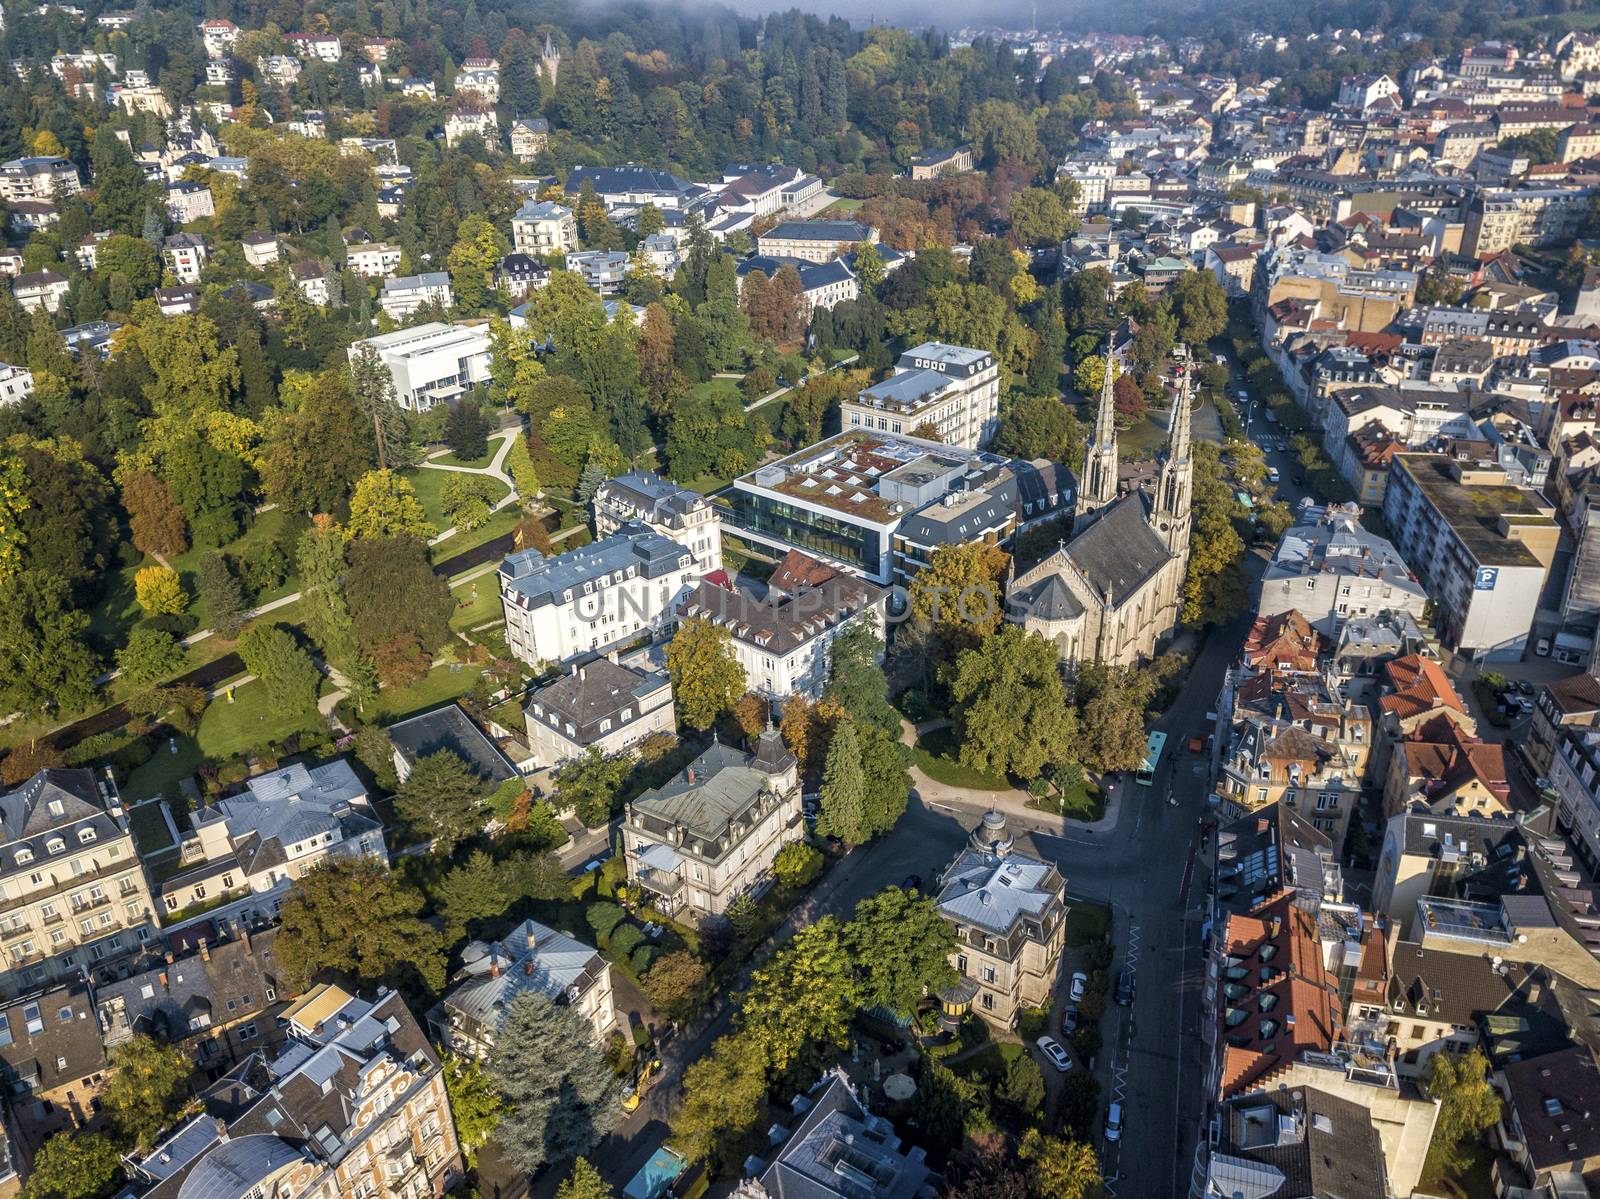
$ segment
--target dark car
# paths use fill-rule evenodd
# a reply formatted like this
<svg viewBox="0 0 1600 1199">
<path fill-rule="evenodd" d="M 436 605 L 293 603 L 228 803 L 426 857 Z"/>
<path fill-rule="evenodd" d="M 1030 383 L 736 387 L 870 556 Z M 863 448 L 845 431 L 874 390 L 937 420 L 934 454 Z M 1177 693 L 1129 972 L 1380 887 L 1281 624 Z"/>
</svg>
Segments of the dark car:
<svg viewBox="0 0 1600 1199">
<path fill-rule="evenodd" d="M 1131 1006 L 1134 1000 L 1135 984 L 1133 975 L 1130 970 L 1124 969 L 1119 975 L 1116 987 L 1115 997 L 1118 1004 L 1124 1006 Z"/>
<path fill-rule="evenodd" d="M 1075 1006 L 1070 1006 L 1063 1011 L 1062 1022 L 1062 1029 L 1063 1035 L 1069 1036 L 1076 1032 L 1080 1023 L 1080 1016 L 1079 1009 Z"/>
<path fill-rule="evenodd" d="M 923 879 L 921 875 L 917 874 L 910 874 L 901 884 L 902 889 L 908 891 L 921 891 L 923 884 Z"/>
</svg>

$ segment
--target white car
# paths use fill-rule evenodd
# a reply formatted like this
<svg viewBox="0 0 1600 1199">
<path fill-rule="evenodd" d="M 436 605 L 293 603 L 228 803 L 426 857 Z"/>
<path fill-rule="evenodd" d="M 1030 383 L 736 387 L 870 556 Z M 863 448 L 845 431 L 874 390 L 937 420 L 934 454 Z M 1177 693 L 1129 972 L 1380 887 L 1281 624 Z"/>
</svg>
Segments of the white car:
<svg viewBox="0 0 1600 1199">
<path fill-rule="evenodd" d="M 1081 1002 L 1084 997 L 1088 980 L 1086 973 L 1078 972 L 1073 975 L 1070 981 L 1069 994 L 1071 1002 L 1075 1004 Z"/>
<path fill-rule="evenodd" d="M 1112 1103 L 1107 1112 L 1104 1125 L 1104 1137 L 1107 1142 L 1115 1142 L 1120 1140 L 1123 1128 L 1122 1107 L 1121 1103 Z"/>
<path fill-rule="evenodd" d="M 1070 1070 L 1072 1065 L 1071 1059 L 1061 1044 L 1052 1037 L 1046 1035 L 1038 1037 L 1036 1044 L 1039 1049 L 1050 1061 L 1058 1071 L 1065 1072 Z"/>
</svg>

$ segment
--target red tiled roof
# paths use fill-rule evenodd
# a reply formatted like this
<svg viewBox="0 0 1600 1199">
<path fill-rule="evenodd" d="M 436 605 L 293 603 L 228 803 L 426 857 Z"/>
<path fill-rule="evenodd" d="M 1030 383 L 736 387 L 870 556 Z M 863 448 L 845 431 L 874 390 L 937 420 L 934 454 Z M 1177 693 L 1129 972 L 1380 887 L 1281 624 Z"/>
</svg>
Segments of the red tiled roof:
<svg viewBox="0 0 1600 1199">
<path fill-rule="evenodd" d="M 1441 666 L 1436 661 L 1414 654 L 1388 662 L 1383 668 L 1393 692 L 1379 700 L 1383 710 L 1401 719 L 1406 719 L 1440 707 L 1449 707 L 1465 715 L 1468 711 Z"/>
</svg>

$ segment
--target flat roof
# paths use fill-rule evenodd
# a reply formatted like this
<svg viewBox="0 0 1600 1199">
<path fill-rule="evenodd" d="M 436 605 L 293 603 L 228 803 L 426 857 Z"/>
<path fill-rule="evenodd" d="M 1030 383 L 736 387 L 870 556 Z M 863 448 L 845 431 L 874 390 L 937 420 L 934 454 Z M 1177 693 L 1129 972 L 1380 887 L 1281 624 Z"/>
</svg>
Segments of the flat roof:
<svg viewBox="0 0 1600 1199">
<path fill-rule="evenodd" d="M 1525 545 L 1501 535 L 1497 526 L 1502 517 L 1514 524 L 1555 525 L 1553 512 L 1534 501 L 1533 492 L 1507 484 L 1464 484 L 1451 477 L 1449 469 L 1452 460 L 1444 455 L 1402 454 L 1395 457 L 1478 562 L 1487 565 L 1543 567 L 1539 560 Z"/>
</svg>

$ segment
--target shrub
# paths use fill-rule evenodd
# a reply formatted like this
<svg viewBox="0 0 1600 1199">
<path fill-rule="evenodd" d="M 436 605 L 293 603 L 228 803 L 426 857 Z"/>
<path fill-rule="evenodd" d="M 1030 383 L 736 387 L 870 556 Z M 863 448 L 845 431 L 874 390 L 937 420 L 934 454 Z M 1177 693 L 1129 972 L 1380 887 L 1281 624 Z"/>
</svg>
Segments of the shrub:
<svg viewBox="0 0 1600 1199">
<path fill-rule="evenodd" d="M 625 918 L 625 914 L 621 906 L 608 902 L 596 902 L 589 907 L 585 917 L 599 939 L 604 942 Z"/>
<path fill-rule="evenodd" d="M 778 882 L 786 888 L 797 889 L 808 885 L 820 875 L 824 864 L 822 854 L 805 842 L 795 842 L 783 847 L 776 856 L 773 869 Z"/>
<path fill-rule="evenodd" d="M 659 954 L 657 947 L 647 944 L 636 947 L 630 956 L 630 966 L 634 974 L 641 977 L 646 973 L 654 963 Z"/>
<path fill-rule="evenodd" d="M 1082 1024 L 1072 1036 L 1072 1043 L 1079 1056 L 1085 1059 L 1092 1057 L 1102 1047 L 1103 1039 L 1101 1031 L 1098 1024 Z"/>
<path fill-rule="evenodd" d="M 644 934 L 638 927 L 631 924 L 626 924 L 616 928 L 611 934 L 609 944 L 613 959 L 620 962 L 627 959 L 634 949 L 640 947 L 644 940 Z"/>
<path fill-rule="evenodd" d="M 1046 1035 L 1049 1031 L 1049 1013 L 1047 1008 L 1023 1008 L 1020 1014 L 1018 1024 L 1018 1035 L 1026 1042 L 1036 1041 L 1039 1036 Z"/>
</svg>

